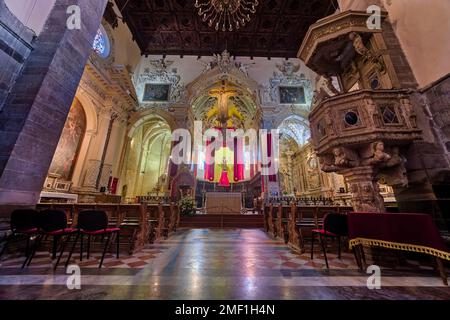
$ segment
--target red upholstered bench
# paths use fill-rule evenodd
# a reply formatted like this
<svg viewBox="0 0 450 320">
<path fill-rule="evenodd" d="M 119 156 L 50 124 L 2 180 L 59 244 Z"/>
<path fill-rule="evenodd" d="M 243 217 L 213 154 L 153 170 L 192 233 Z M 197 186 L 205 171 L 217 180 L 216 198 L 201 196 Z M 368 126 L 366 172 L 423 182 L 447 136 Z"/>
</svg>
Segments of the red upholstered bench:
<svg viewBox="0 0 450 320">
<path fill-rule="evenodd" d="M 446 260 L 450 261 L 450 253 L 430 215 L 426 214 L 412 213 L 379 213 L 357 212 L 352 212 L 348 214 L 349 239 L 350 249 L 354 250 L 356 259 L 359 267 L 363 269 L 363 255 L 362 246 L 372 246 L 427 254 L 435 257 L 440 274 L 444 284 L 448 285 L 446 272 L 441 260 Z"/>
</svg>

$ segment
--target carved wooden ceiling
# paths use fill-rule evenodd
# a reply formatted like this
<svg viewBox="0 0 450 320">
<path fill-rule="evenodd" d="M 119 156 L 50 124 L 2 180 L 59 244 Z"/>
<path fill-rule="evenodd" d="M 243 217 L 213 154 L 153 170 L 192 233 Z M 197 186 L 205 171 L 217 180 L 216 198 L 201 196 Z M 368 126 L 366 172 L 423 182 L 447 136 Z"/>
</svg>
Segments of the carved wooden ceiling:
<svg viewBox="0 0 450 320">
<path fill-rule="evenodd" d="M 296 57 L 302 41 L 310 25 L 325 16 L 332 14 L 337 6 L 335 0 L 261 0 L 256 14 L 252 16 L 249 24 L 238 31 L 228 32 L 216 31 L 200 19 L 194 6 L 195 0 L 116 0 L 116 3 L 129 27 L 143 54 L 192 55 L 210 55 L 221 52 L 226 48 L 232 55 L 239 56 L 272 57 Z"/>
</svg>

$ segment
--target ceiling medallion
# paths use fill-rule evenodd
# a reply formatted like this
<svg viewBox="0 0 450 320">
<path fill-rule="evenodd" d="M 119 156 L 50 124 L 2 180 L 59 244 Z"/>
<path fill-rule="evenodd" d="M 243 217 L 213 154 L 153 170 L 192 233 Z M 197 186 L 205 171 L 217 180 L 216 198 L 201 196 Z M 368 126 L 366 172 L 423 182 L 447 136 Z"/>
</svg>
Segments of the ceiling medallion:
<svg viewBox="0 0 450 320">
<path fill-rule="evenodd" d="M 259 3 L 258 0 L 196 0 L 195 6 L 198 10 L 198 15 L 201 16 L 204 22 L 208 21 L 209 27 L 214 27 L 217 32 L 220 27 L 222 31 L 230 31 L 237 30 L 241 27 L 244 27 L 250 20 L 250 14 L 254 14 Z"/>
</svg>

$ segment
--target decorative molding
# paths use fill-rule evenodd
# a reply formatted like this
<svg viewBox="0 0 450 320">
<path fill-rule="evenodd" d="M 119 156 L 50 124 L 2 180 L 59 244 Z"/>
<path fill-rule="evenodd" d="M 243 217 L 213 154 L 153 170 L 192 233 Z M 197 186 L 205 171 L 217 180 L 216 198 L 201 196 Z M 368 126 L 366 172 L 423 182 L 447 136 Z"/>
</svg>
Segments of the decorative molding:
<svg viewBox="0 0 450 320">
<path fill-rule="evenodd" d="M 143 73 L 138 76 L 134 83 L 138 97 L 139 103 L 139 109 L 158 108 L 166 108 L 185 99 L 186 95 L 186 90 L 184 84 L 180 82 L 181 78 L 176 68 L 168 69 L 173 63 L 173 61 L 166 61 L 163 57 L 163 59 L 149 61 L 153 69 L 146 68 Z M 143 101 L 143 97 L 146 84 L 167 84 L 171 86 L 168 101 L 160 102 L 147 102 Z"/>
<path fill-rule="evenodd" d="M 306 78 L 305 74 L 299 72 L 301 66 L 293 63 L 290 61 L 283 61 L 282 65 L 276 64 L 279 71 L 275 71 L 272 77 L 267 85 L 263 85 L 260 89 L 260 97 L 261 101 L 264 106 L 273 106 L 281 104 L 279 88 L 283 86 L 292 87 L 301 87 L 304 89 L 305 99 L 305 104 L 296 104 L 296 106 L 301 106 L 303 109 L 310 110 L 311 105 L 313 98 L 313 88 L 310 80 Z"/>
</svg>

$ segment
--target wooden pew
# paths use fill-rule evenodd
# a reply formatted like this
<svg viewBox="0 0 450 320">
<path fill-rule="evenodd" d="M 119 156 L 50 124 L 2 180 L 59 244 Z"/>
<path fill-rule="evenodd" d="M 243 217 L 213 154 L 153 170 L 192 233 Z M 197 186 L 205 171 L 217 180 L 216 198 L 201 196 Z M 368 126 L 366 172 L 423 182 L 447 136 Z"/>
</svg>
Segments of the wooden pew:
<svg viewBox="0 0 450 320">
<path fill-rule="evenodd" d="M 169 227 L 169 232 L 176 232 L 179 222 L 179 208 L 177 204 L 173 203 L 171 203 L 170 206 L 170 211 L 171 213 Z"/>
<path fill-rule="evenodd" d="M 270 206 L 268 205 L 263 205 L 263 209 L 262 213 L 264 216 L 264 229 L 267 234 L 269 231 L 268 216 L 269 218 L 269 210 Z"/>
<path fill-rule="evenodd" d="M 279 203 L 277 210 L 276 221 L 276 225 L 277 235 L 279 238 L 284 240 L 287 245 L 289 238 L 289 232 L 288 228 L 289 220 L 289 211 L 290 207 L 280 204 Z"/>
<path fill-rule="evenodd" d="M 296 249 L 301 250 L 301 236 L 297 227 L 297 223 L 299 219 L 299 211 L 297 205 L 294 203 L 292 203 L 290 209 L 290 214 L 288 226 L 289 233 L 288 236 L 288 241 L 289 245 Z"/>
<path fill-rule="evenodd" d="M 151 226 L 149 233 L 149 243 L 153 243 L 159 238 L 157 232 L 158 231 L 159 213 L 160 212 L 158 204 L 147 204 L 146 207 L 147 215 L 147 219 L 149 226 Z"/>
<path fill-rule="evenodd" d="M 273 204 L 269 204 L 268 214 L 267 218 L 268 232 L 271 236 L 275 238 L 277 235 L 276 225 L 274 219 L 274 209 Z"/>
</svg>

